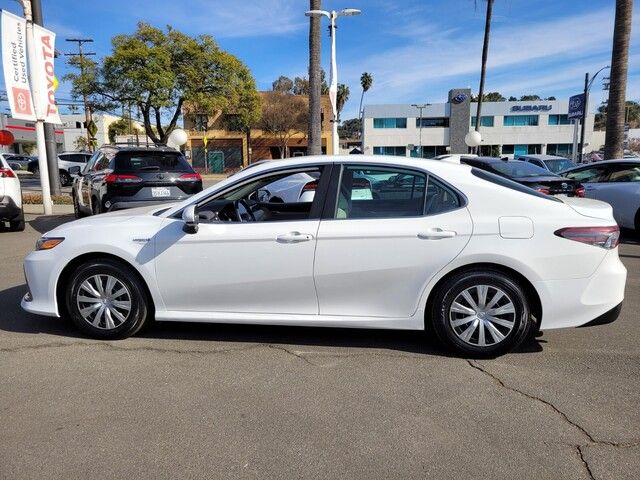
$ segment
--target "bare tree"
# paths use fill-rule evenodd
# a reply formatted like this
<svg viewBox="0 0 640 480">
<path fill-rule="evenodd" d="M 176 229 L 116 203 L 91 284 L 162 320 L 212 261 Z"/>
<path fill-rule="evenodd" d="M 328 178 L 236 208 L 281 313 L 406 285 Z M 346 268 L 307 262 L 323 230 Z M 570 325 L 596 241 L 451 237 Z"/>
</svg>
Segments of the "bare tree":
<svg viewBox="0 0 640 480">
<path fill-rule="evenodd" d="M 309 90 L 308 123 L 308 142 L 307 155 L 319 155 L 322 153 L 321 144 L 321 69 L 320 63 L 321 51 L 321 36 L 320 32 L 321 24 L 321 19 L 317 16 L 312 16 L 308 18 L 310 23 L 309 30 Z M 310 10 L 321 10 L 321 0 L 310 0 Z"/>
<path fill-rule="evenodd" d="M 627 75 L 628 69 L 629 43 L 632 19 L 632 0 L 616 0 L 616 8 L 610 77 L 609 96 L 607 108 L 606 125 L 605 150 L 604 154 L 606 159 L 622 158 L 624 153 L 623 148 L 625 116 Z"/>
<path fill-rule="evenodd" d="M 280 158 L 286 158 L 288 155 L 288 146 L 291 139 L 294 135 L 304 132 L 307 125 L 308 115 L 308 107 L 304 98 L 296 95 L 282 93 L 277 91 L 274 91 L 263 94 L 262 115 L 259 125 L 262 130 L 278 139 L 278 146 L 280 153 Z"/>
</svg>

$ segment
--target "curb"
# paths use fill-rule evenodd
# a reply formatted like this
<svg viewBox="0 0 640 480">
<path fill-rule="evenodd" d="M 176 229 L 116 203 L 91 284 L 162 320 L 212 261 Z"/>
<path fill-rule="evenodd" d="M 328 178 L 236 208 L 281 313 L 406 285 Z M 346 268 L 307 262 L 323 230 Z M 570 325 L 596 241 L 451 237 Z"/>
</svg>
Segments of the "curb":
<svg viewBox="0 0 640 480">
<path fill-rule="evenodd" d="M 44 215 L 44 206 L 41 204 L 23 204 L 23 210 L 25 214 L 29 214 Z M 53 205 L 53 214 L 62 215 L 67 214 L 71 214 L 74 212 L 73 205 Z"/>
</svg>

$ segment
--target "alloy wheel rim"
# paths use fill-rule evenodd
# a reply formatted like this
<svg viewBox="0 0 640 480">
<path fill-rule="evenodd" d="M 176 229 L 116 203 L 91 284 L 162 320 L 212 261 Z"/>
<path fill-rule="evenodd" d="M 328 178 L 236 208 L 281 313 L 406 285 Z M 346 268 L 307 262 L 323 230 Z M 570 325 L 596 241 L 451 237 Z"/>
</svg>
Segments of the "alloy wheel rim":
<svg viewBox="0 0 640 480">
<path fill-rule="evenodd" d="M 464 290 L 458 294 L 449 308 L 449 323 L 456 336 L 466 343 L 477 347 L 488 347 L 503 342 L 515 327 L 516 311 L 514 303 L 507 293 L 501 289 L 490 285 L 475 285 Z"/>
<path fill-rule="evenodd" d="M 85 279 L 79 287 L 76 299 L 78 310 L 83 319 L 96 328 L 107 330 L 112 330 L 123 324 L 129 317 L 132 306 L 130 291 L 125 284 L 115 277 L 107 274 L 98 274 Z"/>
</svg>

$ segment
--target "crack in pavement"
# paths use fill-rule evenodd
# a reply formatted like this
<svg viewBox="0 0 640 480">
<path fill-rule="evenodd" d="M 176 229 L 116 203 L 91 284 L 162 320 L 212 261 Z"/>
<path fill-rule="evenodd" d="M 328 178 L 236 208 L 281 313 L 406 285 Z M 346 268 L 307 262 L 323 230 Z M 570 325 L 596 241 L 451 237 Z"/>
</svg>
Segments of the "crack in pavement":
<svg viewBox="0 0 640 480">
<path fill-rule="evenodd" d="M 565 422 L 579 431 L 587 440 L 586 444 L 569 445 L 578 451 L 577 452 L 579 458 L 584 466 L 587 473 L 590 479 L 595 480 L 593 473 L 588 463 L 584 457 L 583 448 L 590 446 L 609 446 L 619 448 L 630 448 L 640 445 L 640 441 L 630 442 L 618 442 L 595 439 L 592 434 L 583 427 L 571 419 L 562 411 L 551 402 L 508 385 L 496 375 L 490 372 L 477 362 L 466 360 L 467 364 L 474 369 L 479 371 L 493 380 L 498 385 L 503 388 L 540 403 L 548 407 L 562 418 Z"/>
<path fill-rule="evenodd" d="M 588 463 L 584 457 L 584 455 L 582 449 L 583 447 L 580 445 L 576 445 L 575 447 L 579 458 L 583 465 L 586 471 L 586 472 L 591 480 L 595 480 L 595 477 Z"/>
</svg>

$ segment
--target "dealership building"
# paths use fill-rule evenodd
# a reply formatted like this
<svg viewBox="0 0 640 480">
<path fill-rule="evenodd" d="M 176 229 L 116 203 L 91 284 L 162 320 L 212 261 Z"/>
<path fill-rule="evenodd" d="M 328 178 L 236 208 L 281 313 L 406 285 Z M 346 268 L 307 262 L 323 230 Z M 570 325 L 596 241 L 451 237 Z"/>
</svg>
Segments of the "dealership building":
<svg viewBox="0 0 640 480">
<path fill-rule="evenodd" d="M 475 129 L 477 103 L 471 102 L 471 89 L 454 89 L 449 91 L 448 102 L 426 105 L 422 110 L 422 117 L 417 106 L 403 104 L 365 105 L 364 110 L 364 153 L 378 155 L 421 156 L 419 146 L 422 145 L 422 157 L 429 158 L 448 153 L 470 153 L 470 149 L 465 143 L 464 138 L 469 131 Z M 548 100 L 533 101 L 517 101 L 483 102 L 479 129 L 482 136 L 480 151 L 482 155 L 509 155 L 542 154 L 570 156 L 573 150 L 574 126 L 568 118 L 568 101 Z M 585 132 L 585 153 L 600 149 L 604 142 L 604 132 L 594 131 L 594 113 L 588 113 Z"/>
</svg>

